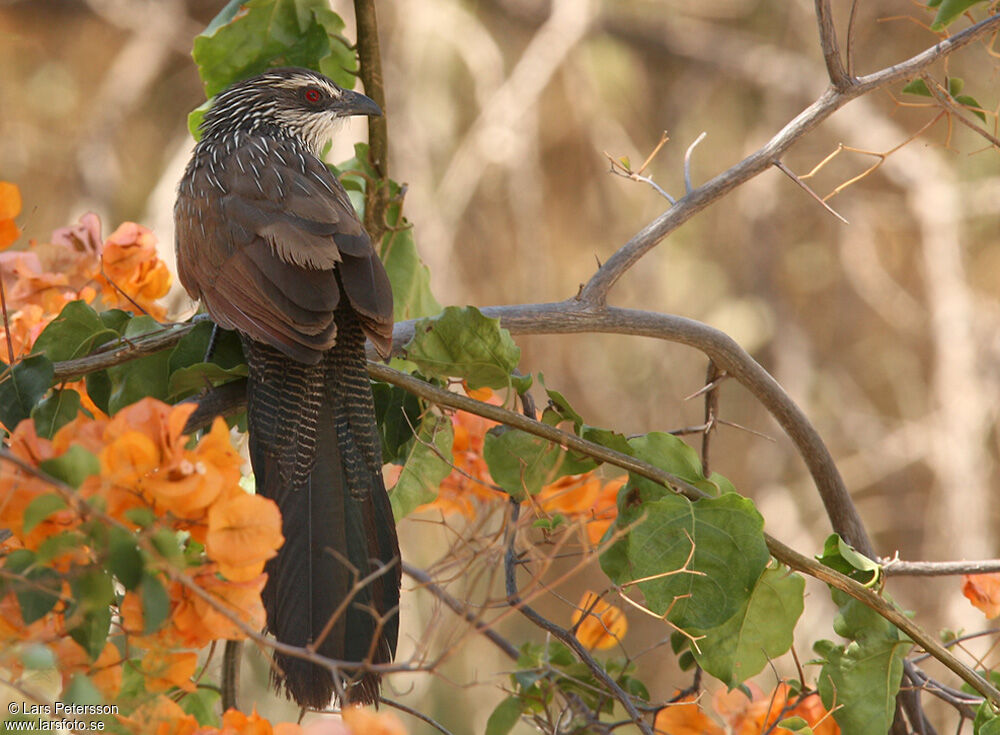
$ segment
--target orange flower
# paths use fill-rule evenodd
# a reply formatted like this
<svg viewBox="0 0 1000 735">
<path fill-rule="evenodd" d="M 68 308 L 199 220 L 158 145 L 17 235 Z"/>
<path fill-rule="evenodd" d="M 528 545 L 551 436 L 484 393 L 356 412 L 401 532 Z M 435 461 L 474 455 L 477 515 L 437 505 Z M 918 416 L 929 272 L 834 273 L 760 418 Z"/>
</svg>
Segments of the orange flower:
<svg viewBox="0 0 1000 735">
<path fill-rule="evenodd" d="M 266 719 L 261 717 L 254 706 L 253 712 L 249 715 L 234 709 L 228 709 L 223 716 L 223 729 L 219 732 L 223 735 L 298 735 L 303 732 L 301 727 L 292 723 L 280 723 L 274 726 Z"/>
<path fill-rule="evenodd" d="M 146 653 L 139 661 L 139 667 L 145 677 L 145 687 L 149 692 L 165 691 L 171 688 L 176 687 L 185 691 L 194 691 L 195 685 L 192 679 L 197 667 L 197 654 L 193 652 L 183 652 L 158 650 L 154 648 Z"/>
<path fill-rule="evenodd" d="M 56 511 L 37 524 L 26 534 L 24 530 L 24 513 L 31 503 L 43 495 L 55 493 L 55 486 L 32 472 L 5 462 L 0 479 L 0 524 L 12 531 L 25 547 L 34 550 L 46 539 L 55 534 L 75 527 L 81 521 L 76 512 L 68 508 Z M 12 434 L 10 450 L 13 455 L 35 468 L 43 461 L 57 456 L 51 441 L 38 437 L 32 419 L 21 422 Z M 60 560 L 65 567 L 73 559 L 79 558 L 74 552 L 79 550 L 69 549 Z"/>
<path fill-rule="evenodd" d="M 560 513 L 572 520 L 582 520 L 585 524 L 589 542 L 596 546 L 617 515 L 617 494 L 626 481 L 625 477 L 617 478 L 603 484 L 599 476 L 593 472 L 581 475 L 565 476 L 544 487 L 536 497 L 536 513 L 543 515 Z"/>
<path fill-rule="evenodd" d="M 245 638 L 245 634 L 230 618 L 217 608 L 223 609 L 253 629 L 263 628 L 265 617 L 260 595 L 266 580 L 265 574 L 244 582 L 234 582 L 223 580 L 214 574 L 207 571 L 196 576 L 194 581 L 215 600 L 211 603 L 177 584 L 170 586 L 170 597 L 180 601 L 172 611 L 170 618 L 171 636 L 189 648 L 200 648 L 217 639 L 239 640 Z"/>
<path fill-rule="evenodd" d="M 495 502 L 504 498 L 504 494 L 491 488 L 492 479 L 483 456 L 483 446 L 485 434 L 496 422 L 458 410 L 452 417 L 454 436 L 452 461 L 455 468 L 441 483 L 436 501 L 418 507 L 417 511 L 436 509 L 445 514 L 459 513 L 468 518 L 475 518 L 479 506 Z M 499 404 L 499 400 L 494 398 L 489 402 Z"/>
<path fill-rule="evenodd" d="M 123 660 L 117 648 L 112 642 L 108 641 L 96 661 L 91 662 L 85 650 L 71 638 L 67 636 L 60 639 L 54 646 L 54 651 L 59 662 L 59 668 L 65 687 L 73 675 L 80 672 L 87 673 L 91 681 L 108 701 L 113 700 L 118 694 L 121 688 L 123 675 L 122 666 Z"/>
<path fill-rule="evenodd" d="M 973 606 L 982 611 L 987 618 L 994 618 L 1000 615 L 1000 573 L 989 573 L 985 574 L 963 575 L 962 594 L 968 598 Z"/>
<path fill-rule="evenodd" d="M 22 206 L 21 195 L 19 189 L 15 184 L 0 180 L 0 250 L 5 249 L 15 242 L 20 235 L 20 231 L 13 219 L 20 213 Z"/>
<path fill-rule="evenodd" d="M 62 615 L 58 613 L 47 615 L 28 625 L 24 624 L 19 602 L 14 592 L 11 592 L 0 598 L 0 642 L 5 644 L 29 640 L 35 642 L 48 642 L 55 641 L 65 636 Z M 8 658 L 7 653 L 13 653 L 17 650 L 7 645 L 0 645 L 0 659 L 5 667 L 19 666 L 20 660 L 16 654 Z"/>
<path fill-rule="evenodd" d="M 206 548 L 209 558 L 219 563 L 219 571 L 228 579 L 238 582 L 250 580 L 261 574 L 266 560 L 274 557 L 284 541 L 281 531 L 282 521 L 277 505 L 271 500 L 261 496 L 242 494 L 214 503 L 208 512 L 208 527 Z"/>
<path fill-rule="evenodd" d="M 220 497 L 244 492 L 238 487 L 240 458 L 232 447 L 224 420 L 217 418 L 210 432 L 194 450 L 185 450 L 186 436 L 182 434 L 184 425 L 194 408 L 193 404 L 170 406 L 151 398 L 146 398 L 120 411 L 108 424 L 104 434 L 105 445 L 100 454 L 102 474 L 109 482 L 120 487 L 139 490 L 145 498 L 157 506 L 196 525 L 188 528 L 199 542 L 204 542 L 205 530 L 203 524 L 208 507 Z"/>
<path fill-rule="evenodd" d="M 137 734 L 148 735 L 194 735 L 198 733 L 220 732 L 214 728 L 208 729 L 200 728 L 194 716 L 186 714 L 180 706 L 173 700 L 161 694 L 154 699 L 141 706 L 129 717 L 119 716 L 119 720 L 128 726 Z"/>
<path fill-rule="evenodd" d="M 623 476 L 607 482 L 602 488 L 591 510 L 587 524 L 588 537 L 591 543 L 596 546 L 617 516 L 617 497 L 620 489 L 625 485 L 627 478 Z"/>
<path fill-rule="evenodd" d="M 732 729 L 733 735 L 757 735 L 785 718 L 796 716 L 804 718 L 816 735 L 840 735 L 839 727 L 823 706 L 818 694 L 812 694 L 796 702 L 794 696 L 790 702 L 791 689 L 785 683 L 779 684 L 772 693 L 766 694 L 752 682 L 748 686 L 754 698 L 748 699 L 741 690 L 718 690 L 712 700 L 717 712 L 725 717 Z M 775 727 L 771 732 L 777 735 L 792 735 L 790 730 Z"/>
<path fill-rule="evenodd" d="M 601 481 L 594 473 L 565 476 L 544 487 L 535 498 L 539 511 L 548 514 L 558 512 L 570 517 L 574 517 L 582 513 L 589 513 L 595 504 L 601 489 Z"/>
<path fill-rule="evenodd" d="M 125 222 L 105 241 L 102 253 L 104 274 L 97 279 L 102 285 L 102 297 L 107 305 L 130 309 L 133 301 L 145 310 L 148 314 L 159 321 L 165 316 L 165 308 L 153 302 L 166 294 L 170 284 L 170 275 L 166 266 L 157 256 L 155 235 L 147 228 L 132 222 Z"/>
<path fill-rule="evenodd" d="M 573 624 L 576 628 L 575 635 L 582 644 L 588 648 L 601 650 L 613 648 L 627 632 L 627 621 L 622 610 L 609 604 L 592 592 L 586 591 L 571 618 Z M 584 615 L 587 616 L 580 622 Z"/>
<path fill-rule="evenodd" d="M 38 336 L 53 317 L 46 318 L 44 309 L 40 306 L 29 303 L 11 314 L 8 319 L 10 332 L 9 341 L 10 347 L 8 351 L 8 335 L 6 330 L 0 329 L 0 357 L 5 363 L 12 351 L 16 360 L 29 353 Z"/>
<path fill-rule="evenodd" d="M 656 716 L 654 724 L 654 733 L 668 733 L 672 735 L 725 735 L 725 730 L 707 716 L 698 703 L 695 695 L 688 695 L 682 699 L 659 710 Z"/>
<path fill-rule="evenodd" d="M 342 718 L 352 735 L 406 735 L 406 729 L 398 717 L 393 712 L 382 712 L 376 713 L 358 707 L 350 706 L 342 709 Z"/>
</svg>

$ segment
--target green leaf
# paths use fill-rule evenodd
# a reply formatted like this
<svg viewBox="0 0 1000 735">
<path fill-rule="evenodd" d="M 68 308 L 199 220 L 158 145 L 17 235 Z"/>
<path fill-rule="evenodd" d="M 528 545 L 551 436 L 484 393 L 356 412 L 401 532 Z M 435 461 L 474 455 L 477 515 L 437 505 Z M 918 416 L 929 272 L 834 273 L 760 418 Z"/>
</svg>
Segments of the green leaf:
<svg viewBox="0 0 1000 735">
<path fill-rule="evenodd" d="M 71 421 L 78 415 L 81 405 L 80 395 L 77 391 L 70 389 L 56 389 L 32 409 L 31 416 L 35 423 L 36 433 L 41 437 L 49 439 L 63 426 Z"/>
<path fill-rule="evenodd" d="M 231 0 L 194 41 L 193 57 L 198 66 L 207 96 L 213 96 L 234 82 L 254 75 L 274 66 L 301 66 L 321 71 L 345 88 L 352 88 L 357 65 L 355 54 L 340 35 L 343 29 L 343 21 L 328 8 L 326 0 Z"/>
<path fill-rule="evenodd" d="M 110 378 L 106 369 L 86 375 L 85 380 L 86 392 L 95 405 L 105 413 L 109 413 L 109 402 L 112 388 Z"/>
<path fill-rule="evenodd" d="M 145 397 L 151 396 L 165 401 L 168 396 L 169 363 L 170 351 L 162 351 L 123 364 L 111 367 L 107 370 L 112 386 L 108 403 L 109 413 L 114 414 L 119 410 Z M 159 331 L 164 328 L 149 316 L 142 316 L 131 319 L 126 328 L 125 337 L 132 338 Z"/>
<path fill-rule="evenodd" d="M 62 531 L 49 536 L 39 545 L 37 552 L 37 562 L 46 563 L 68 552 L 87 545 L 88 539 L 78 531 Z"/>
<path fill-rule="evenodd" d="M 390 492 L 390 500 L 394 516 L 397 521 L 410 513 L 418 506 L 432 501 L 436 498 L 441 481 L 450 474 L 454 434 L 451 422 L 447 417 L 429 413 L 421 422 L 397 483 Z"/>
<path fill-rule="evenodd" d="M 32 355 L 15 364 L 0 382 L 0 421 L 11 433 L 21 421 L 30 417 L 31 412 L 41 400 L 52 384 L 54 377 L 53 365 L 49 359 L 42 355 Z M 0 372 L 5 372 L 4 368 L 0 367 Z"/>
<path fill-rule="evenodd" d="M 715 473 L 708 479 L 704 476 L 700 460 L 697 453 L 678 437 L 661 432 L 652 432 L 645 435 L 629 439 L 630 454 L 672 474 L 711 495 L 718 495 L 728 492 L 735 492 L 735 489 L 727 479 Z M 650 490 L 655 487 L 657 493 L 664 491 L 661 486 L 638 476 L 632 476 L 632 483 Z"/>
<path fill-rule="evenodd" d="M 864 556 L 858 552 L 838 535 L 834 533 L 825 539 L 823 555 L 817 557 L 818 561 L 868 587 L 878 586 L 881 580 L 882 568 L 878 563 Z"/>
<path fill-rule="evenodd" d="M 598 428 L 585 425 L 579 433 L 582 438 L 613 450 L 630 456 L 634 455 L 634 451 L 628 440 L 624 435 L 611 430 Z"/>
<path fill-rule="evenodd" d="M 229 369 L 223 368 L 214 363 L 201 362 L 190 366 L 179 369 L 171 374 L 168 383 L 168 400 L 175 402 L 198 393 L 206 389 L 227 383 L 248 375 L 248 369 L 246 365 L 242 365 Z"/>
<path fill-rule="evenodd" d="M 792 643 L 795 625 L 803 610 L 804 580 L 800 575 L 790 573 L 785 567 L 769 567 L 758 579 L 745 603 L 735 615 L 720 626 L 706 630 L 688 629 L 689 634 L 704 635 L 697 643 L 700 652 L 693 653 L 701 667 L 731 688 L 760 672 L 769 662 L 787 652 Z"/>
<path fill-rule="evenodd" d="M 111 609 L 106 605 L 102 608 L 88 610 L 82 614 L 82 622 L 69 631 L 70 637 L 85 650 L 92 661 L 96 661 L 106 646 L 111 620 Z"/>
<path fill-rule="evenodd" d="M 141 581 L 144 567 L 142 557 L 137 547 L 134 537 L 129 533 L 119 528 L 111 528 L 110 533 L 110 539 L 108 551 L 108 569 L 121 583 L 126 589 L 131 590 L 135 589 Z"/>
<path fill-rule="evenodd" d="M 157 631 L 166 619 L 170 609 L 170 599 L 163 585 L 158 577 L 148 572 L 144 572 L 139 588 L 144 619 L 144 635 L 148 635 Z"/>
<path fill-rule="evenodd" d="M 116 334 L 123 335 L 129 322 L 133 317 L 132 313 L 119 309 L 109 309 L 99 313 L 99 317 L 104 325 L 110 329 L 114 330 Z"/>
<path fill-rule="evenodd" d="M 199 140 L 201 133 L 200 128 L 204 120 L 206 113 L 211 109 L 214 99 L 214 97 L 205 101 L 188 114 L 187 123 L 189 131 L 195 140 Z"/>
<path fill-rule="evenodd" d="M 39 463 L 39 468 L 48 475 L 61 481 L 74 488 L 79 488 L 86 478 L 99 473 L 100 469 L 100 463 L 98 457 L 77 444 L 73 444 L 62 455 Z"/>
<path fill-rule="evenodd" d="M 396 182 L 389 181 L 389 204 L 384 217 L 388 228 L 379 245 L 379 253 L 391 282 L 394 299 L 394 319 L 398 321 L 429 316 L 441 312 L 441 306 L 431 292 L 429 270 L 419 257 L 413 235 L 413 228 L 402 214 L 404 193 Z M 336 169 L 343 184 L 348 189 L 359 215 L 363 217 L 365 192 L 368 180 L 376 180 L 380 176 L 368 162 L 368 144 L 358 143 L 355 147 L 355 157 L 337 165 Z"/>
<path fill-rule="evenodd" d="M 994 711 L 989 702 L 983 701 L 978 707 L 973 724 L 973 735 L 1000 735 L 1000 714 Z"/>
<path fill-rule="evenodd" d="M 648 607 L 658 614 L 668 613 L 668 620 L 682 629 L 711 629 L 731 619 L 749 601 L 770 558 L 763 536 L 763 519 L 748 499 L 732 493 L 693 502 L 669 492 L 658 498 L 643 501 L 637 489 L 627 489 L 619 494 L 619 512 L 615 529 L 624 535 L 600 556 L 602 568 L 618 584 L 625 585 L 635 579 L 648 579 L 639 583 Z"/>
<path fill-rule="evenodd" d="M 969 111 L 978 117 L 984 122 L 986 122 L 986 115 L 978 101 L 974 98 L 968 95 L 957 95 L 953 97 L 957 103 L 972 108 L 980 108 L 978 109 L 970 109 Z"/>
<path fill-rule="evenodd" d="M 100 693 L 88 677 L 82 674 L 76 674 L 72 678 L 67 686 L 63 691 L 59 698 L 60 701 L 86 705 L 88 704 L 95 705 L 103 703 L 103 699 Z"/>
<path fill-rule="evenodd" d="M 520 359 L 520 350 L 513 341 L 508 331 L 500 327 L 500 320 L 486 317 L 476 307 L 448 307 L 437 317 L 421 320 L 416 323 L 414 336 L 403 349 L 405 358 L 415 363 L 425 375 L 439 378 L 460 377 L 465 379 L 471 388 L 489 387 L 495 389 L 508 388 L 512 383 L 512 375 Z"/>
<path fill-rule="evenodd" d="M 542 488 L 562 476 L 582 473 L 594 469 L 598 464 L 589 458 L 578 459 L 558 445 L 545 439 L 519 430 L 498 426 L 489 430 L 484 438 L 483 457 L 495 482 L 514 498 L 523 499 L 526 493 L 532 495 L 537 494 Z"/>
<path fill-rule="evenodd" d="M 189 332 L 185 334 L 170 353 L 169 369 L 171 373 L 181 369 L 206 362 L 206 355 L 215 329 L 216 337 L 210 357 L 210 362 L 224 369 L 232 369 L 246 364 L 241 342 L 237 332 L 220 328 L 216 330 L 213 323 L 207 320 L 198 322 Z"/>
<path fill-rule="evenodd" d="M 96 311 L 83 301 L 78 300 L 67 303 L 58 316 L 46 326 L 33 345 L 32 354 L 43 354 L 53 363 L 87 356 L 94 348 L 119 337 L 118 333 L 106 325 L 98 315 Z"/>
<path fill-rule="evenodd" d="M 486 726 L 486 735 L 507 735 L 519 721 L 524 709 L 522 702 L 518 697 L 507 697 L 495 708 L 488 719 Z"/>
<path fill-rule="evenodd" d="M 932 97 L 932 95 L 923 78 L 916 78 L 904 86 L 902 92 L 927 97 Z"/>
<path fill-rule="evenodd" d="M 173 564 L 178 565 L 182 565 L 184 560 L 183 550 L 179 544 L 178 533 L 170 528 L 158 528 L 153 531 L 150 539 L 154 547 L 162 556 Z"/>
<path fill-rule="evenodd" d="M 19 604 L 24 624 L 29 625 L 47 614 L 55 605 L 59 598 L 63 580 L 53 569 L 36 565 L 36 555 L 29 550 L 21 549 L 9 553 L 6 558 L 3 567 L 9 574 L 23 576 L 24 580 L 13 578 L 11 583 Z"/>
<path fill-rule="evenodd" d="M 147 507 L 128 508 L 124 513 L 125 518 L 141 528 L 146 528 L 150 526 L 156 521 L 156 517 L 153 511 Z"/>
<path fill-rule="evenodd" d="M 33 499 L 26 508 L 23 515 L 23 533 L 28 534 L 41 522 L 54 513 L 67 507 L 65 500 L 59 495 L 55 493 L 45 493 Z"/>
<path fill-rule="evenodd" d="M 539 381 L 545 390 L 549 400 L 549 404 L 543 412 L 543 422 L 555 426 L 564 421 L 568 421 L 573 423 L 575 433 L 579 434 L 584 426 L 584 420 L 580 415 L 569 403 L 563 394 L 546 386 L 543 373 L 539 373 Z"/>
<path fill-rule="evenodd" d="M 193 715 L 200 725 L 208 727 L 219 727 L 220 719 L 217 713 L 220 697 L 220 692 L 208 688 L 200 687 L 193 692 L 188 693 L 178 702 L 186 714 Z"/>
<path fill-rule="evenodd" d="M 56 660 L 53 651 L 46 645 L 39 643 L 34 643 L 26 646 L 19 656 L 21 662 L 26 668 L 38 670 L 53 669 L 56 665 Z"/>
<path fill-rule="evenodd" d="M 987 0 L 941 0 L 937 6 L 938 10 L 936 15 L 931 25 L 931 30 L 935 32 L 942 30 L 952 23 L 970 8 L 975 5 Z"/>
<path fill-rule="evenodd" d="M 383 463 L 405 461 L 407 446 L 414 436 L 414 429 L 420 422 L 421 407 L 420 400 L 411 393 L 395 386 L 380 382 L 373 382 L 372 387 L 377 425 L 381 440 Z"/>
<path fill-rule="evenodd" d="M 802 735 L 813 735 L 813 731 L 806 720 L 799 716 L 794 716 L 783 719 L 777 723 L 778 728 L 783 728 Z"/>
<path fill-rule="evenodd" d="M 960 94 L 965 85 L 963 79 L 955 77 L 947 77 L 948 94 L 959 104 L 972 108 L 970 112 L 986 123 L 986 115 L 978 101 L 970 95 Z M 903 92 L 928 97 L 933 96 L 922 78 L 916 78 L 903 87 Z"/>
<path fill-rule="evenodd" d="M 823 658 L 817 686 L 824 705 L 829 709 L 837 705 L 834 716 L 844 735 L 866 735 L 873 732 L 887 732 L 894 718 L 895 702 L 903 671 L 903 661 L 913 643 L 894 626 L 869 608 L 838 590 L 831 590 L 832 597 L 841 610 L 833 626 L 839 635 L 854 639 L 841 646 L 829 641 L 817 641 L 813 649 Z"/>
<path fill-rule="evenodd" d="M 430 287 L 430 271 L 418 254 L 411 227 L 404 218 L 402 228 L 389 230 L 383 238 L 380 250 L 380 254 L 393 288 L 394 302 L 394 318 L 398 321 L 423 317 L 439 313 L 442 307 L 434 297 Z M 392 215 L 391 208 L 386 220 Z"/>
</svg>

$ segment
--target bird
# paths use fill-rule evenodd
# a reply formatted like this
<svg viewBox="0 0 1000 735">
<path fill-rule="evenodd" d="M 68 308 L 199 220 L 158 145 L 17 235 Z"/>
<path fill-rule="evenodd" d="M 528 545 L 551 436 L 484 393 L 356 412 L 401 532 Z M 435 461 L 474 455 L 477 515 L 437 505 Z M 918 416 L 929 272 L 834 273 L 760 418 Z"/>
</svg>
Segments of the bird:
<svg viewBox="0 0 1000 735">
<path fill-rule="evenodd" d="M 231 85 L 216 96 L 200 127 L 200 137 L 180 182 L 174 211 L 177 270 L 182 285 L 220 328 L 238 331 L 248 366 L 247 410 L 249 452 L 258 493 L 274 501 L 281 512 L 284 543 L 265 568 L 267 579 L 262 594 L 267 629 L 282 644 L 306 647 L 329 659 L 349 663 L 336 678 L 330 668 L 277 651 L 272 684 L 302 707 L 325 709 L 335 698 L 343 703 L 378 704 L 382 677 L 366 665 L 392 662 L 397 644 L 401 560 L 392 511 L 381 472 L 381 450 L 365 356 L 366 337 L 385 360 L 392 346 L 393 300 L 389 277 L 343 186 L 322 161 L 322 149 L 347 115 L 381 116 L 380 107 L 366 95 L 342 88 L 320 73 L 304 68 L 275 68 Z"/>
</svg>

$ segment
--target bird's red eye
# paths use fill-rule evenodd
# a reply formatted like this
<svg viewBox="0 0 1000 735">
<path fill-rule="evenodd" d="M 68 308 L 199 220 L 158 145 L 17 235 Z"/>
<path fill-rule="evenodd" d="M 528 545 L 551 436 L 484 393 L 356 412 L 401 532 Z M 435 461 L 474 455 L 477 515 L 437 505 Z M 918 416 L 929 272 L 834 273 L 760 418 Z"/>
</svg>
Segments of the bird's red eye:
<svg viewBox="0 0 1000 735">
<path fill-rule="evenodd" d="M 314 103 L 319 101 L 321 98 L 321 93 L 318 89 L 314 87 L 310 87 L 305 91 L 304 95 L 307 101 Z"/>
</svg>

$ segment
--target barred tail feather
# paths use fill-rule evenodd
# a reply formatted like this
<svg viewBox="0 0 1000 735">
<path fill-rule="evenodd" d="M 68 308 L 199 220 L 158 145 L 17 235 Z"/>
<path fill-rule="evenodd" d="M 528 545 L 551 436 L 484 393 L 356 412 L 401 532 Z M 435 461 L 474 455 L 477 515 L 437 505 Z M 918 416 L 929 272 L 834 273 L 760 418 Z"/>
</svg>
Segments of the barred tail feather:
<svg viewBox="0 0 1000 735">
<path fill-rule="evenodd" d="M 397 640 L 400 573 L 399 552 L 392 512 L 381 474 L 381 458 L 369 380 L 365 369 L 364 336 L 356 316 L 346 307 L 337 311 L 337 342 L 315 366 L 295 362 L 268 345 L 245 339 L 244 346 L 249 366 L 248 405 L 250 453 L 259 493 L 274 500 L 282 512 L 285 543 L 267 566 L 268 580 L 262 596 L 269 630 L 281 643 L 303 647 L 315 643 L 317 653 L 330 659 L 362 663 L 387 663 L 393 659 Z M 278 653 L 275 683 L 301 706 L 327 708 L 337 692 L 332 671 L 300 658 Z M 381 676 L 360 670 L 342 670 L 344 700 L 361 703 L 377 702 Z"/>
</svg>

